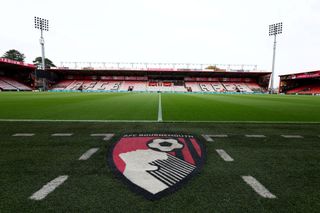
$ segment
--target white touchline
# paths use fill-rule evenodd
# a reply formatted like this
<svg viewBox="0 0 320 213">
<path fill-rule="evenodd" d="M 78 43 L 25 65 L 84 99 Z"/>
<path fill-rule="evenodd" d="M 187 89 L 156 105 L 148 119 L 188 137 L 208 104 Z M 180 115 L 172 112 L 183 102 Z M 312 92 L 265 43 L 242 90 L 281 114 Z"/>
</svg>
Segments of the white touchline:
<svg viewBox="0 0 320 213">
<path fill-rule="evenodd" d="M 159 102 L 158 107 L 158 120 L 156 121 L 161 122 L 163 121 L 162 116 L 162 108 L 161 97 L 161 93 L 159 93 L 159 100 L 158 104 Z"/>
<path fill-rule="evenodd" d="M 52 136 L 57 137 L 66 137 L 71 136 L 74 134 L 72 133 L 56 133 L 52 134 Z"/>
<path fill-rule="evenodd" d="M 99 148 L 92 148 L 90 149 L 81 156 L 80 156 L 79 160 L 88 160 L 93 154 L 99 150 Z"/>
<path fill-rule="evenodd" d="M 69 122 L 90 123 L 117 123 L 122 122 L 131 123 L 135 123 L 139 122 L 144 123 L 152 123 L 159 122 L 156 120 L 80 120 L 82 119 L 76 120 L 71 120 L 51 119 L 0 119 L 1 122 Z M 278 121 L 226 121 L 206 120 L 166 120 L 166 122 L 171 123 L 223 123 L 238 123 L 243 124 L 241 123 L 256 124 L 307 124 L 320 124 L 320 122 L 298 122 Z"/>
<path fill-rule="evenodd" d="M 111 139 L 114 135 L 113 133 L 100 133 L 96 134 L 92 134 L 89 136 L 96 137 L 104 137 L 103 140 L 107 141 Z"/>
<path fill-rule="evenodd" d="M 245 135 L 246 137 L 251 138 L 264 138 L 267 136 L 263 135 Z"/>
<path fill-rule="evenodd" d="M 202 135 L 205 139 L 205 140 L 209 142 L 213 142 L 214 141 L 210 136 L 206 135 Z"/>
<path fill-rule="evenodd" d="M 48 194 L 52 192 L 59 186 L 68 179 L 68 176 L 66 175 L 61 175 L 63 176 L 58 176 L 58 177 L 49 182 L 31 196 L 29 198 L 33 200 L 41 200 L 45 198 Z"/>
<path fill-rule="evenodd" d="M 70 120 L 52 119 L 0 119 L 1 122 L 51 122 L 55 123 L 60 122 L 72 122 L 72 123 L 76 122 L 81 123 L 117 123 L 122 122 L 131 123 L 135 123 L 139 122 L 144 123 L 155 123 L 158 121 L 156 120 L 79 120 Z"/>
<path fill-rule="evenodd" d="M 224 138 L 229 136 L 225 134 L 217 134 L 215 135 L 208 135 L 209 137 L 220 138 Z"/>
<path fill-rule="evenodd" d="M 216 151 L 220 156 L 223 160 L 229 162 L 234 161 L 234 159 L 227 153 L 222 149 L 216 149 Z"/>
<path fill-rule="evenodd" d="M 18 137 L 31 137 L 35 135 L 34 133 L 17 133 L 11 136 Z"/>
<path fill-rule="evenodd" d="M 261 196 L 265 198 L 269 198 L 272 199 L 277 197 L 274 195 L 258 181 L 253 177 L 251 176 L 242 176 L 242 179 L 257 193 Z"/>
<path fill-rule="evenodd" d="M 215 135 L 207 135 L 209 134 L 205 135 L 206 134 L 202 135 L 207 141 L 213 142 L 214 140 L 211 138 L 224 138 L 229 136 L 225 134 Z"/>
<path fill-rule="evenodd" d="M 300 135 L 281 135 L 282 137 L 287 138 L 304 138 Z"/>
</svg>

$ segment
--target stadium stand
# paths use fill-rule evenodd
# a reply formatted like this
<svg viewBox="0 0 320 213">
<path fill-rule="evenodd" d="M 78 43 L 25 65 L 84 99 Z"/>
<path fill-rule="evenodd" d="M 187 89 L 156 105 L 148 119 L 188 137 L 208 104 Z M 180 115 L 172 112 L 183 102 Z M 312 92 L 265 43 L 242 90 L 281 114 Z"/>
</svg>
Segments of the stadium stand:
<svg viewBox="0 0 320 213">
<path fill-rule="evenodd" d="M 0 90 L 5 91 L 17 91 L 17 88 L 16 88 L 9 84 L 4 81 L 3 82 L 0 78 Z"/>
<path fill-rule="evenodd" d="M 75 91 L 79 90 L 98 91 L 120 91 L 121 85 L 124 82 L 118 81 L 99 81 L 79 80 L 72 80 L 74 81 L 68 80 L 64 80 L 53 86 L 52 90 L 58 90 Z M 128 91 L 128 89 L 124 90 L 123 88 L 123 91 Z"/>
<path fill-rule="evenodd" d="M 211 82 L 201 82 L 200 84 L 199 82 L 199 87 L 202 92 L 216 92 L 210 83 Z"/>
<path fill-rule="evenodd" d="M 196 82 L 186 82 L 185 84 L 188 92 L 201 92 L 201 90 L 199 84 Z"/>
<path fill-rule="evenodd" d="M 320 85 L 318 84 L 313 84 L 309 85 L 306 85 L 295 88 L 287 91 L 287 94 L 320 94 Z"/>
<path fill-rule="evenodd" d="M 72 80 L 64 80 L 54 85 L 51 89 L 54 90 L 64 90 L 73 82 L 75 81 Z"/>
<path fill-rule="evenodd" d="M 0 77 L 0 89 L 4 91 L 30 91 L 33 90 L 29 87 L 11 78 L 5 77 Z"/>
<path fill-rule="evenodd" d="M 259 84 L 255 83 L 248 83 L 246 84 L 249 89 L 254 92 L 262 92 L 260 93 L 266 92 L 266 89 L 260 86 Z"/>
<path fill-rule="evenodd" d="M 285 75 L 281 75 L 280 78 L 280 84 L 279 91 L 280 93 L 289 94 L 310 95 L 320 95 L 320 70 L 316 71 L 306 72 Z"/>
<path fill-rule="evenodd" d="M 252 93 L 253 91 L 244 83 L 236 83 L 235 85 L 240 92 Z"/>
<path fill-rule="evenodd" d="M 225 92 L 226 90 L 224 86 L 219 82 L 214 82 L 213 84 L 212 82 L 212 87 L 216 90 L 214 91 L 221 92 Z"/>
<path fill-rule="evenodd" d="M 255 83 L 246 84 L 244 83 L 234 83 L 206 82 L 181 82 L 177 84 L 173 82 L 165 81 L 109 81 L 69 80 L 63 80 L 52 87 L 52 90 L 57 90 L 74 91 L 78 90 L 87 91 L 121 91 L 123 92 L 128 91 L 151 92 L 192 92 L 215 93 L 231 92 L 234 93 L 239 92 L 246 93 L 263 92 L 266 90 Z"/>
<path fill-rule="evenodd" d="M 189 64 L 185 68 L 183 64 L 173 64 L 171 68 L 169 64 L 164 67 L 152 67 L 156 64 L 147 65 L 149 64 L 137 64 L 141 67 L 136 67 L 131 63 L 129 67 L 124 68 L 119 62 L 111 68 L 104 68 L 82 67 L 69 68 L 64 66 L 44 70 L 37 70 L 34 65 L 28 64 L 7 59 L 0 58 L 0 91 L 25 91 L 38 90 L 61 91 L 107 92 L 125 92 L 129 91 L 140 92 L 184 92 L 207 93 L 257 93 L 265 92 L 270 76 L 270 72 L 256 71 L 258 70 L 249 71 L 228 69 L 208 70 L 203 66 L 195 68 Z"/>
<path fill-rule="evenodd" d="M 236 85 L 231 82 L 229 83 L 223 83 L 224 86 L 227 92 L 239 92 L 236 86 Z"/>
</svg>

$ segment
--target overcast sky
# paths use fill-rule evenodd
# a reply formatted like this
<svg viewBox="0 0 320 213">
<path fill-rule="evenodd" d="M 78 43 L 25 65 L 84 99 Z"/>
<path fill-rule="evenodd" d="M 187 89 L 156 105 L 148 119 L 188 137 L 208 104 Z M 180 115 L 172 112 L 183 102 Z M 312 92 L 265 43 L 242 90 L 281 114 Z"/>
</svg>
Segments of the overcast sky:
<svg viewBox="0 0 320 213">
<path fill-rule="evenodd" d="M 34 28 L 33 17 L 37 16 L 49 19 L 50 23 L 50 31 L 45 33 L 46 56 L 59 66 L 61 61 L 149 62 L 235 64 L 257 64 L 259 69 L 271 71 L 273 38 L 268 36 L 268 25 L 274 23 L 283 22 L 283 34 L 278 37 L 276 64 L 276 75 L 281 74 L 320 69 L 320 0 L 167 0 L 92 0 L 88 1 L 80 0 L 9 0 L 1 2 L 0 18 L 1 22 L 0 43 L 0 55 L 10 49 L 17 49 L 26 55 L 26 62 L 31 62 L 36 56 L 40 56 L 41 50 L 39 42 L 40 32 Z"/>
</svg>

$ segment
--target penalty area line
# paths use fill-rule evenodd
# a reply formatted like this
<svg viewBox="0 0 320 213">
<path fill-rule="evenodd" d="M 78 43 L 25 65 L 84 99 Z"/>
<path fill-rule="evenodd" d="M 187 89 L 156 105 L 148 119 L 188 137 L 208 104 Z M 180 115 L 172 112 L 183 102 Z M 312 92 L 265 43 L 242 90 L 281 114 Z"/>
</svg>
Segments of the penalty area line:
<svg viewBox="0 0 320 213">
<path fill-rule="evenodd" d="M 29 197 L 29 199 L 33 200 L 37 200 L 38 201 L 43 199 L 49 194 L 52 192 L 58 187 L 62 184 L 68 179 L 68 175 L 61 175 L 63 176 L 58 176 L 58 177 L 49 182 L 45 185 L 39 190 Z"/>
</svg>

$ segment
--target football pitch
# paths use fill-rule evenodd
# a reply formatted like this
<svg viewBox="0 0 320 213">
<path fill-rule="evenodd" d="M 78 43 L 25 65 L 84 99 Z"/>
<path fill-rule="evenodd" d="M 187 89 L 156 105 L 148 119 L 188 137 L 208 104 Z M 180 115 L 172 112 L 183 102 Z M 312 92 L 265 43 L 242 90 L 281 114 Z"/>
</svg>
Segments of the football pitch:
<svg viewBox="0 0 320 213">
<path fill-rule="evenodd" d="M 192 212 L 320 212 L 320 154 L 320 97 L 310 96 L 184 94 L 111 93 L 0 93 L 0 212 Z M 197 136 L 206 147 L 206 158 L 202 170 L 179 190 L 156 201 L 150 201 L 130 190 L 112 171 L 107 162 L 111 147 L 126 133 L 148 133 L 191 134 Z M 58 176 L 66 179 L 63 183 L 43 199 L 32 199 L 33 195 Z M 84 153 L 93 148 L 97 150 L 89 159 L 79 160 Z M 252 177 L 262 185 L 255 183 L 256 188 L 245 181 L 245 177 Z M 218 150 L 223 150 L 228 157 L 221 155 Z"/>
<path fill-rule="evenodd" d="M 44 120 L 54 120 L 115 121 L 158 121 L 160 116 L 163 121 L 175 122 L 200 122 L 204 121 L 225 122 L 320 122 L 320 96 L 290 96 L 268 95 L 236 95 L 190 94 L 124 93 L 52 93 L 0 93 L 0 119 Z"/>
</svg>

